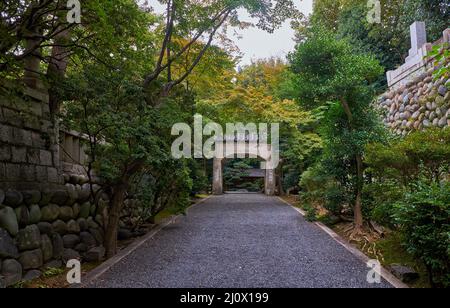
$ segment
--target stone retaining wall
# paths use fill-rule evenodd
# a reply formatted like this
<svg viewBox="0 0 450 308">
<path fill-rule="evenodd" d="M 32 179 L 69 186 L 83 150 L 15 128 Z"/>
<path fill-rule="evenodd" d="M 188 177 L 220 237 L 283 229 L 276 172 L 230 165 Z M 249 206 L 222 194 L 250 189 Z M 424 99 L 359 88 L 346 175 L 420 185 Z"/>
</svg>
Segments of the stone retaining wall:
<svg viewBox="0 0 450 308">
<path fill-rule="evenodd" d="M 103 247 L 104 233 L 108 218 L 108 195 L 101 191 L 101 179 L 92 174 L 93 185 L 89 184 L 84 165 L 88 160 L 82 140 L 86 138 L 75 132 L 60 131 L 52 120 L 48 106 L 48 94 L 43 90 L 26 89 L 22 90 L 13 90 L 14 86 L 2 81 L 0 99 L 0 288 L 13 285 L 21 281 L 27 281 L 38 277 L 49 268 L 62 268 L 68 260 L 75 259 L 90 262 L 96 262 L 103 259 L 105 252 Z M 128 196 L 120 224 L 119 239 L 126 239 L 143 234 L 147 231 L 136 226 L 139 221 L 138 201 Z"/>
<path fill-rule="evenodd" d="M 45 269 L 62 267 L 67 260 L 76 259 L 91 261 L 99 261 L 104 256 L 103 240 L 108 201 L 105 194 L 94 203 L 91 197 L 91 187 L 85 175 L 67 173 L 60 150 L 58 128 L 52 120 L 49 109 L 48 94 L 44 90 L 26 89 L 17 89 L 12 85 L 2 81 L 0 99 L 0 287 L 10 286 L 22 280 L 30 280 L 39 276 Z M 97 185 L 93 185 L 94 193 L 101 188 Z"/>
<path fill-rule="evenodd" d="M 388 83 L 390 87 L 388 91 L 379 98 L 378 105 L 383 112 L 384 122 L 393 133 L 404 136 L 413 131 L 434 127 L 444 128 L 450 126 L 450 84 L 448 76 L 439 79 L 433 78 L 433 74 L 438 68 L 434 67 L 434 60 L 428 55 L 434 45 L 446 44 L 444 48 L 449 48 L 450 40 L 450 29 L 446 29 L 443 33 L 442 39 L 434 44 L 427 43 L 426 34 L 425 23 L 421 22 L 415 22 L 411 27 L 411 43 L 412 47 L 410 51 L 409 56 L 404 64 L 396 70 L 387 72 Z"/>
<path fill-rule="evenodd" d="M 436 127 L 444 128 L 450 126 L 450 82 L 447 78 L 443 77 L 437 80 L 433 80 L 433 75 L 434 69 L 431 69 L 427 72 L 417 77 L 406 85 L 389 91 L 380 98 L 379 105 L 384 112 L 384 122 L 391 131 L 397 134 L 405 136 L 410 132 L 416 130 L 421 130 L 425 128 Z"/>
<path fill-rule="evenodd" d="M 103 240 L 108 201 L 105 195 L 95 204 L 90 199 L 90 184 L 80 183 L 74 184 L 65 184 L 65 189 L 40 191 L 36 190 L 22 191 L 10 190 L 6 191 L 0 190 L 0 286 L 10 286 L 22 280 L 30 280 L 39 276 L 48 268 L 60 268 L 70 259 L 78 259 L 86 261 L 100 261 L 104 255 Z M 95 191 L 99 189 L 95 184 L 94 186 Z"/>
<path fill-rule="evenodd" d="M 39 189 L 63 185 L 63 179 L 59 170 L 58 131 L 51 119 L 47 93 L 32 89 L 19 90 L 12 88 L 2 87 L 3 92 L 0 92 L 0 189 Z"/>
</svg>

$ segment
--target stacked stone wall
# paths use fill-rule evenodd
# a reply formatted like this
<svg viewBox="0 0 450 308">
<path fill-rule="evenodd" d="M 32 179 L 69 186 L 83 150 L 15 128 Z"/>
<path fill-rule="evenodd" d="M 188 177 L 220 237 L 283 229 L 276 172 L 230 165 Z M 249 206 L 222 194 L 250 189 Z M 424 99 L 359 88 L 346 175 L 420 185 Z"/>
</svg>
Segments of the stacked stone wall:
<svg viewBox="0 0 450 308">
<path fill-rule="evenodd" d="M 90 184 L 66 184 L 62 190 L 31 190 L 25 191 L 9 190 L 5 191 L 0 189 L 0 286 L 10 286 L 23 280 L 27 281 L 37 277 L 50 268 L 61 268 L 68 260 L 75 259 L 89 261 L 100 261 L 104 255 L 103 241 L 108 202 L 106 196 L 95 203 L 91 201 Z M 99 187 L 95 184 L 94 188 L 97 192 Z"/>
<path fill-rule="evenodd" d="M 435 127 L 445 128 L 450 126 L 450 87 L 449 76 L 445 75 L 439 78 L 435 78 L 435 73 L 445 65 L 448 69 L 450 65 L 448 60 L 436 68 L 434 56 L 430 51 L 437 46 L 444 48 L 450 48 L 450 28 L 443 31 L 443 38 L 433 44 L 426 42 L 426 25 L 422 22 L 416 22 L 411 25 L 411 49 L 405 63 L 396 70 L 387 72 L 388 83 L 390 87 L 388 91 L 379 98 L 378 103 L 383 115 L 385 124 L 393 133 L 404 136 L 414 131 Z"/>
<path fill-rule="evenodd" d="M 47 93 L 32 89 L 21 90 L 11 90 L 0 92 L 0 189 L 38 189 L 61 186 L 63 182 L 59 169 L 59 158 L 57 141 L 58 135 L 57 129 L 51 120 Z"/>
<path fill-rule="evenodd" d="M 450 126 L 450 83 L 448 77 L 443 77 L 436 80 L 433 77 L 434 69 L 430 69 L 407 84 L 396 89 L 391 90 L 381 96 L 379 103 L 384 115 L 384 122 L 389 129 L 394 133 L 404 136 L 413 131 L 434 127 L 444 128 Z"/>
<path fill-rule="evenodd" d="M 77 174 L 67 174 L 60 153 L 58 128 L 52 120 L 49 109 L 48 94 L 44 90 L 26 89 L 18 90 L 3 82 L 0 100 L 0 288 L 38 277 L 49 268 L 59 268 L 71 259 L 90 261 L 100 261 L 104 256 L 103 239 L 108 200 L 105 194 L 95 200 L 91 197 L 91 185 L 87 183 L 87 177 Z M 97 193 L 100 189 L 100 185 L 93 185 L 92 190 Z"/>
</svg>

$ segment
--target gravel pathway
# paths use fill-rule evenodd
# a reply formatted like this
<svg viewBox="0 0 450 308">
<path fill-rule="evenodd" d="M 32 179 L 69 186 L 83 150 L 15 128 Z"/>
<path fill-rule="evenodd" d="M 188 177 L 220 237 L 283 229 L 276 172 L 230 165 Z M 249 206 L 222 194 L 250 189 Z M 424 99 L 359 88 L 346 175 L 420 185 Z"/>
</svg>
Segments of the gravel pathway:
<svg viewBox="0 0 450 308">
<path fill-rule="evenodd" d="M 315 225 L 308 223 L 293 209 L 277 199 L 255 194 L 228 194 L 221 196 L 216 196 L 191 209 L 188 216 L 178 219 L 177 223 L 169 226 L 93 282 L 88 286 L 106 288 L 114 287 L 223 288 L 269 288 L 358 287 L 392 287 L 387 283 L 372 286 L 365 281 L 369 268 Z"/>
</svg>

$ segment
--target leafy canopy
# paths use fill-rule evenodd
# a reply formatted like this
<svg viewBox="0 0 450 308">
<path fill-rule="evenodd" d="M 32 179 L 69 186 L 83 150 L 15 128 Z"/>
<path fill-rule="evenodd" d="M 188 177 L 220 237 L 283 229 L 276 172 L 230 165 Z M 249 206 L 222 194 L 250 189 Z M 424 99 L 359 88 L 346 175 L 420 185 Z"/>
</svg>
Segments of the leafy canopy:
<svg viewBox="0 0 450 308">
<path fill-rule="evenodd" d="M 333 33 L 322 28 L 317 28 L 311 33 L 309 38 L 304 42 L 298 45 L 295 52 L 290 55 L 291 68 L 295 75 L 296 80 L 298 97 L 302 103 L 313 107 L 328 101 L 338 100 L 346 97 L 350 98 L 356 91 L 362 91 L 384 71 L 373 56 L 359 53 L 352 48 L 348 41 L 337 39 Z"/>
</svg>

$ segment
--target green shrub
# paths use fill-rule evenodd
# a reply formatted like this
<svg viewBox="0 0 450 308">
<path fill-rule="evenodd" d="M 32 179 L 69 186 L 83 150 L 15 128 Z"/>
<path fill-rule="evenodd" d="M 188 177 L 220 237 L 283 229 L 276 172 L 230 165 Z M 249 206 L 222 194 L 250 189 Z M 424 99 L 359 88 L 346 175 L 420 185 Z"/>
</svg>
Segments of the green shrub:
<svg viewBox="0 0 450 308">
<path fill-rule="evenodd" d="M 202 193 L 208 192 L 209 188 L 209 181 L 204 166 L 198 161 L 193 159 L 188 161 L 188 167 L 190 171 L 190 177 L 192 180 L 192 186 L 191 195 L 194 196 L 198 194 L 204 192 Z"/>
<path fill-rule="evenodd" d="M 325 209 L 329 211 L 332 215 L 339 216 L 341 215 L 345 206 L 351 203 L 347 190 L 343 187 L 335 180 L 329 174 L 322 164 L 317 164 L 303 173 L 299 184 L 303 191 L 301 194 L 303 201 L 313 203 L 318 203 L 324 206 Z"/>
<path fill-rule="evenodd" d="M 324 181 L 325 180 L 326 181 L 325 177 L 323 175 L 322 168 L 320 164 L 319 164 L 312 167 L 311 167 L 307 170 L 301 175 L 300 183 L 299 184 L 301 188 L 306 190 L 307 191 L 314 191 L 318 190 L 323 189 Z"/>
<path fill-rule="evenodd" d="M 341 220 L 339 217 L 332 215 L 329 214 L 325 215 L 318 217 L 318 221 L 328 226 L 333 226 L 341 222 Z"/>
<path fill-rule="evenodd" d="M 331 178 L 327 175 L 323 168 L 321 164 L 317 164 L 305 171 L 301 176 L 300 180 L 299 185 L 302 190 L 301 196 L 304 201 L 313 202 L 323 202 L 325 198 L 326 191 L 331 182 Z"/>
<path fill-rule="evenodd" d="M 415 132 L 409 135 L 404 139 L 396 140 L 387 145 L 381 144 L 372 144 L 366 147 L 366 163 L 371 167 L 367 170 L 380 179 L 390 179 L 397 180 L 401 185 L 406 185 L 413 180 L 417 180 L 420 176 L 426 176 L 429 182 L 438 182 L 447 176 L 450 164 L 450 129 L 439 129 L 435 128 L 424 131 Z"/>
<path fill-rule="evenodd" d="M 185 209 L 189 206 L 191 201 L 190 196 L 194 182 L 190 176 L 191 172 L 187 165 L 187 161 L 168 159 L 159 164 L 155 164 L 152 169 L 147 170 L 139 174 L 139 177 L 135 177 L 133 182 L 129 189 L 129 193 L 138 201 L 131 206 L 125 208 L 126 215 L 123 217 L 132 216 L 136 216 L 140 218 L 138 221 L 132 221 L 126 220 L 131 227 L 136 228 L 139 224 L 149 222 L 154 223 L 156 216 L 163 211 L 170 208 L 170 211 L 174 214 L 184 213 Z"/>
<path fill-rule="evenodd" d="M 49 268 L 43 273 L 43 277 L 45 278 L 49 278 L 57 276 L 62 274 L 66 271 L 64 269 L 60 268 Z"/>
<path fill-rule="evenodd" d="M 317 221 L 317 210 L 313 205 L 307 204 L 302 208 L 306 211 L 306 214 L 305 219 L 310 222 L 314 222 Z"/>
<path fill-rule="evenodd" d="M 372 220 L 382 225 L 394 228 L 395 226 L 395 222 L 393 216 L 395 212 L 394 203 L 403 200 L 404 196 L 407 191 L 406 187 L 393 180 L 387 180 L 379 182 L 379 181 L 366 185 L 364 191 L 364 206 L 363 210 L 365 218 Z"/>
<path fill-rule="evenodd" d="M 330 212 L 334 215 L 338 216 L 341 215 L 345 205 L 346 205 L 350 204 L 348 198 L 346 191 L 341 188 L 340 187 L 335 185 L 328 188 L 325 193 L 325 202 L 324 207 Z"/>
<path fill-rule="evenodd" d="M 407 251 L 423 262 L 427 268 L 430 276 L 430 281 L 433 286 L 437 286 L 450 287 L 450 183 L 430 184 L 419 182 L 411 193 L 406 194 L 404 201 L 396 203 L 394 216 L 397 224 L 401 226 L 401 230 L 404 236 L 404 240 Z"/>
</svg>

